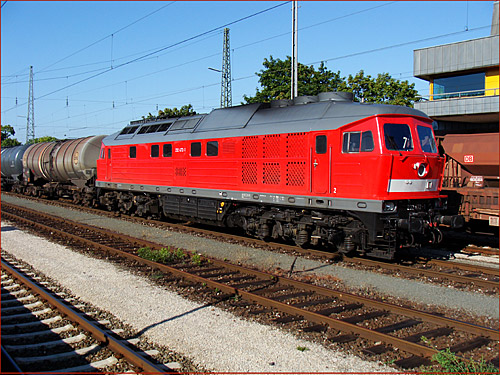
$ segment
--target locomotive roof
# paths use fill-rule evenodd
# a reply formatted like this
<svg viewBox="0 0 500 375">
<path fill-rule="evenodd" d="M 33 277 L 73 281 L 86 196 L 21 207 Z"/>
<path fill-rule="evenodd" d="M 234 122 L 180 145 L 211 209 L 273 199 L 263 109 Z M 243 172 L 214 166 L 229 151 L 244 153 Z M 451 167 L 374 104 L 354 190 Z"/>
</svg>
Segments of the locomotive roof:
<svg viewBox="0 0 500 375">
<path fill-rule="evenodd" d="M 106 146 L 145 143 L 165 142 L 183 140 L 210 139 L 225 137 L 245 136 L 314 131 L 333 129 L 376 115 L 407 115 L 428 118 L 423 112 L 407 107 L 391 105 L 358 103 L 342 100 L 311 101 L 317 100 L 317 97 L 305 97 L 306 104 L 287 105 L 291 101 L 278 101 L 280 106 L 258 103 L 227 108 L 215 109 L 209 114 L 199 115 L 148 122 L 138 121 L 133 122 L 122 130 L 107 137 L 102 141 Z"/>
</svg>

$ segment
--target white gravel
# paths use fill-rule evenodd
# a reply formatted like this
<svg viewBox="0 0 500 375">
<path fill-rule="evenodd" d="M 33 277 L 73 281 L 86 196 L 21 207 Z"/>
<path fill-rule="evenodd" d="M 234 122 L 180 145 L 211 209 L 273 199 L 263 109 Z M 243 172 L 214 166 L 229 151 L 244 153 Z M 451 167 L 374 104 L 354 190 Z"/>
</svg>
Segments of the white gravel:
<svg viewBox="0 0 500 375">
<path fill-rule="evenodd" d="M 151 340 L 191 359 L 195 363 L 217 372 L 355 372 L 391 372 L 396 371 L 384 365 L 364 361 L 359 358 L 330 350 L 318 345 L 298 339 L 291 335 L 274 328 L 243 320 L 217 308 L 204 306 L 184 299 L 174 293 L 162 289 L 149 283 L 145 280 L 104 261 L 88 258 L 67 248 L 23 232 L 2 221 L 1 248 L 21 259 L 70 290 L 82 299 L 114 314 L 118 318 L 144 334 Z M 300 347 L 308 347 L 307 351 L 296 350 Z"/>
</svg>

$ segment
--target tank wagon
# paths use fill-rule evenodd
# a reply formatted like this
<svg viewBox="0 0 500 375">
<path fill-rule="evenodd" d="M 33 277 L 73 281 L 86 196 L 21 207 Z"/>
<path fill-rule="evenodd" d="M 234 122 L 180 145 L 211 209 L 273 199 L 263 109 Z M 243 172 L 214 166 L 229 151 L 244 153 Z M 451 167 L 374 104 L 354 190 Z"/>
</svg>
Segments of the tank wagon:
<svg viewBox="0 0 500 375">
<path fill-rule="evenodd" d="M 486 134 L 449 134 L 440 140 L 447 157 L 444 171 L 443 188 L 443 193 L 448 195 L 448 205 L 451 212 L 462 215 L 472 228 L 492 230 L 499 227 L 499 133 L 488 133 Z"/>
<path fill-rule="evenodd" d="M 12 186 L 19 182 L 22 177 L 23 171 L 23 166 L 22 159 L 25 152 L 29 145 L 22 145 L 9 148 L 5 148 L 1 150 L 1 186 L 2 190 L 10 190 Z"/>
<path fill-rule="evenodd" d="M 240 228 L 250 235 L 292 241 L 301 246 L 318 245 L 342 252 L 356 251 L 378 257 L 391 258 L 403 247 L 439 242 L 443 238 L 438 225 L 460 227 L 464 221 L 460 215 L 443 215 L 444 203 L 440 191 L 445 158 L 438 153 L 430 120 L 424 113 L 410 108 L 395 106 L 353 103 L 348 93 L 324 93 L 317 96 L 299 97 L 293 101 L 285 100 L 213 110 L 210 114 L 151 122 L 138 121 L 103 139 L 100 157 L 97 163 L 97 181 L 99 203 L 109 209 L 146 216 L 166 216 Z"/>
<path fill-rule="evenodd" d="M 102 135 L 64 141 L 39 143 L 27 147 L 21 156 L 19 153 L 17 163 L 22 158 L 22 183 L 15 186 L 12 190 L 34 196 L 64 197 L 73 199 L 76 204 L 84 201 L 91 205 L 95 197 L 95 190 L 94 183 L 96 175 L 96 161 L 99 155 L 102 139 L 106 136 Z"/>
</svg>

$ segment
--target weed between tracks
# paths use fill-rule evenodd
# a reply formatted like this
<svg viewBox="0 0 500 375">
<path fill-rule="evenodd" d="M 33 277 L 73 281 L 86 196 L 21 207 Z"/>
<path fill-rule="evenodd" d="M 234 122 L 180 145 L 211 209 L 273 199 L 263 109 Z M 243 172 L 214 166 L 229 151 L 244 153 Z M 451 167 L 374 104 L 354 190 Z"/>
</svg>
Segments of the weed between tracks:
<svg viewBox="0 0 500 375">
<path fill-rule="evenodd" d="M 169 247 L 156 250 L 152 249 L 148 247 L 144 247 L 138 249 L 137 253 L 139 257 L 152 261 L 165 264 L 177 262 L 181 261 L 185 261 L 188 256 L 183 250 L 179 248 L 174 250 Z M 203 258 L 198 254 L 193 254 L 190 259 L 193 264 L 200 266 L 203 262 Z"/>
<path fill-rule="evenodd" d="M 448 373 L 457 375 L 484 374 L 500 374 L 499 369 L 492 364 L 486 362 L 483 358 L 479 361 L 468 360 L 458 356 L 448 348 L 441 350 L 431 358 L 443 369 L 438 372 L 431 370 L 424 370 L 423 373 L 427 375 Z M 429 343 L 428 339 L 422 336 L 422 342 Z"/>
<path fill-rule="evenodd" d="M 139 257 L 156 262 L 165 264 L 174 262 L 179 261 L 183 261 L 186 255 L 181 249 L 173 250 L 169 247 L 165 248 L 162 248 L 158 250 L 154 250 L 148 247 L 145 247 L 138 249 L 137 253 Z"/>
</svg>

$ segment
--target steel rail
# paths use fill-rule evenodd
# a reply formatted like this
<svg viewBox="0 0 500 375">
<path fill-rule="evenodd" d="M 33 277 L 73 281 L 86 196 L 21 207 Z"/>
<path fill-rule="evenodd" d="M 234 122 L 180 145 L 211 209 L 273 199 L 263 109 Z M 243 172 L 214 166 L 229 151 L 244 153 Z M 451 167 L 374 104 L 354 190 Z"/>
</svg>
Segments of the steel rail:
<svg viewBox="0 0 500 375">
<path fill-rule="evenodd" d="M 340 299 L 347 302 L 360 303 L 366 306 L 395 313 L 408 317 L 443 326 L 452 327 L 462 331 L 487 337 L 499 341 L 499 331 L 493 329 L 436 315 L 375 300 L 353 294 L 340 292 L 327 288 L 283 277 L 279 277 L 271 274 L 237 265 L 209 257 L 203 257 L 216 266 L 221 266 L 237 272 L 254 276 L 262 280 L 272 280 L 283 285 L 288 285 L 300 289 L 310 290 L 323 296 Z M 188 273 L 166 265 L 146 260 L 135 255 L 79 236 L 68 233 L 40 223 L 34 223 L 41 229 L 69 237 L 86 245 L 96 247 L 108 252 L 128 258 L 137 262 L 146 264 L 152 267 L 159 268 L 196 282 L 209 284 L 213 282 L 206 278 Z M 139 247 L 149 247 L 153 249 L 161 249 L 162 245 L 146 240 L 140 239 L 93 226 L 72 221 L 47 214 L 42 215 L 60 223 L 68 224 L 73 227 L 87 228 L 104 236 L 112 236 L 123 241 L 134 243 Z M 13 215 L 18 220 L 32 223 L 30 220 L 4 211 L 3 215 Z M 216 283 L 212 287 L 222 290 L 221 286 L 226 284 Z M 231 294 L 236 289 L 231 287 Z M 28 209 L 22 208 L 22 210 L 31 211 Z"/>
<path fill-rule="evenodd" d="M 418 276 L 424 276 L 438 278 L 443 278 L 452 281 L 468 284 L 473 283 L 479 286 L 495 289 L 499 289 L 500 285 L 498 281 L 491 281 L 468 277 L 459 275 L 449 274 L 431 270 L 421 269 L 395 264 L 388 263 L 360 258 L 354 257 L 353 260 L 364 265 L 383 268 L 395 271 L 399 271 Z M 446 267 L 450 269 L 450 266 Z"/>
<path fill-rule="evenodd" d="M 123 356 L 128 361 L 135 366 L 149 373 L 166 373 L 161 369 L 125 345 L 91 322 L 84 318 L 70 307 L 64 304 L 44 289 L 40 287 L 15 269 L 2 257 L 1 266 L 2 270 L 8 273 L 35 293 L 37 294 L 70 320 L 74 322 L 90 333 L 98 341 L 103 343 L 119 356 Z"/>
<path fill-rule="evenodd" d="M 453 262 L 435 259 L 427 261 L 427 264 L 434 264 L 434 265 L 446 268 L 454 268 L 467 271 L 474 272 L 480 272 L 489 275 L 498 277 L 500 274 L 499 268 L 489 267 L 472 264 Z"/>
<path fill-rule="evenodd" d="M 323 296 L 339 299 L 348 302 L 360 303 L 366 306 L 386 311 L 427 322 L 454 328 L 458 330 L 490 338 L 499 341 L 499 332 L 496 330 L 424 312 L 370 299 L 352 294 L 339 292 L 323 287 L 298 281 L 284 277 L 280 277 L 267 273 L 250 269 L 212 258 L 203 257 L 215 266 L 220 266 L 241 273 L 254 276 L 264 281 L 268 280 L 272 283 L 291 286 L 300 289 L 310 290 Z M 124 251 L 67 233 L 38 223 L 41 228 L 61 235 L 68 236 L 89 246 L 93 246 L 116 255 L 122 256 L 165 272 L 171 273 L 192 281 L 205 284 L 231 294 L 237 294 L 251 301 L 267 306 L 275 305 L 277 302 L 225 284 L 218 282 L 169 266 L 144 259 Z M 43 214 L 58 222 L 65 223 L 83 228 L 88 228 L 105 236 L 110 236 L 142 246 L 157 249 L 162 248 L 159 244 L 98 228 L 89 225 L 73 222 L 50 215 Z M 331 318 L 324 320 L 325 316 L 313 313 L 306 310 L 295 308 L 287 304 L 277 304 L 278 308 L 284 312 L 301 316 L 309 316 L 315 323 L 319 317 L 331 327 L 343 326 L 343 331 L 364 333 L 356 330 L 361 327 Z M 382 338 L 393 338 L 393 336 L 376 333 L 377 340 L 387 341 Z M 23 221 L 29 221 L 21 217 L 17 218 Z"/>
<path fill-rule="evenodd" d="M 331 252 L 313 249 L 303 248 L 293 245 L 265 241 L 255 238 L 226 233 L 215 233 L 211 230 L 193 227 L 189 226 L 189 229 L 198 233 L 205 234 L 212 236 L 216 235 L 258 245 L 263 245 L 274 249 L 283 250 L 314 256 L 328 260 L 335 260 L 339 259 L 339 255 Z M 431 259 L 426 263 L 433 264 L 446 268 L 455 268 L 473 272 L 480 272 L 488 275 L 499 276 L 498 269 L 488 267 L 468 265 L 461 263 Z M 348 259 L 353 259 L 363 261 L 365 265 L 370 266 L 385 267 L 388 263 L 364 258 L 354 257 L 352 258 L 345 256 Z M 58 204 L 62 206 L 76 207 L 87 210 L 92 213 L 102 215 L 104 211 L 97 209 L 78 206 L 72 203 L 58 201 Z M 182 231 L 186 231 L 186 224 L 167 223 L 158 221 L 156 222 Z M 39 198 L 28 197 L 13 193 L 4 193 L 23 199 L 29 198 L 31 200 L 43 200 Z M 149 220 L 139 217 L 130 217 L 135 221 L 148 224 Z M 498 283 L 486 281 L 486 287 L 499 288 Z M 475 279 L 466 276 L 465 279 L 460 279 L 460 282 L 475 282 Z M 400 265 L 401 269 L 406 272 L 412 273 L 411 267 Z M 444 277 L 451 279 L 456 276 L 439 273 Z M 496 253 L 491 253 L 498 255 L 498 249 L 495 249 Z M 428 271 L 420 269 L 420 273 Z M 106 210 L 104 214 L 110 214 Z M 480 279 L 478 283 L 483 283 Z"/>
</svg>

